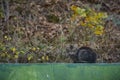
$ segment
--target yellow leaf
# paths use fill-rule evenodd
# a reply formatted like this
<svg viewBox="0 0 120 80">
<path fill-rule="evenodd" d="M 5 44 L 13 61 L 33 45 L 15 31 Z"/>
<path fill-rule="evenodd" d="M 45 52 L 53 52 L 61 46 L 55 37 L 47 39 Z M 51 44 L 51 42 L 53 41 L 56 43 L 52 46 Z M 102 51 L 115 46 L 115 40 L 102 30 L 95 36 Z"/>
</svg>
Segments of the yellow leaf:
<svg viewBox="0 0 120 80">
<path fill-rule="evenodd" d="M 96 30 L 94 33 L 97 35 L 102 35 L 104 31 L 102 30 Z"/>
<path fill-rule="evenodd" d="M 102 35 L 103 33 L 103 31 L 95 31 L 94 33 L 97 35 Z"/>
<path fill-rule="evenodd" d="M 86 23 L 82 21 L 80 21 L 80 25 L 84 27 L 86 26 Z"/>
<path fill-rule="evenodd" d="M 93 32 L 97 35 L 102 35 L 104 32 L 104 27 L 100 25 L 95 28 L 95 32 Z"/>
<path fill-rule="evenodd" d="M 95 27 L 91 24 L 89 23 L 86 25 L 90 28 L 94 28 Z"/>
<path fill-rule="evenodd" d="M 45 58 L 46 57 L 42 56 L 42 60 L 45 60 Z"/>
<path fill-rule="evenodd" d="M 49 59 L 49 57 L 47 55 L 46 58 L 47 62 Z"/>
<path fill-rule="evenodd" d="M 18 57 L 17 53 L 14 57 L 17 59 Z"/>
<path fill-rule="evenodd" d="M 14 52 L 16 51 L 16 48 L 14 47 L 10 49 Z"/>
<path fill-rule="evenodd" d="M 37 47 L 37 51 L 38 50 L 41 48 Z"/>
<path fill-rule="evenodd" d="M 77 6 L 73 5 L 71 6 L 71 10 L 76 11 L 77 10 Z"/>
<path fill-rule="evenodd" d="M 5 36 L 3 37 L 6 39 L 9 37 Z"/>
<path fill-rule="evenodd" d="M 34 47 L 31 49 L 34 51 L 36 51 L 36 48 Z"/>
<path fill-rule="evenodd" d="M 107 16 L 108 18 L 107 13 L 103 13 L 101 12 L 97 14 L 97 17 L 100 18 L 107 18 Z"/>
<path fill-rule="evenodd" d="M 20 53 L 24 54 L 25 52 L 24 51 L 20 51 Z"/>
<path fill-rule="evenodd" d="M 28 59 L 29 61 L 34 57 L 30 55 L 29 57 L 28 55 Z"/>
<path fill-rule="evenodd" d="M 81 8 L 74 5 L 72 5 L 71 8 L 71 10 L 73 10 L 75 15 L 78 15 L 82 17 L 86 17 L 86 10 Z"/>
</svg>

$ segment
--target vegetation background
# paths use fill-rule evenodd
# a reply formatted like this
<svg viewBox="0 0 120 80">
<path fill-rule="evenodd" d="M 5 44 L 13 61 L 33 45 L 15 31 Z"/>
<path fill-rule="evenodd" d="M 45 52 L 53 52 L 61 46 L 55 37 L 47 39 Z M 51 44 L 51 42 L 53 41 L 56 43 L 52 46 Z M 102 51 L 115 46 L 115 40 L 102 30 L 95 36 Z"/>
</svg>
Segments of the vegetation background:
<svg viewBox="0 0 120 80">
<path fill-rule="evenodd" d="M 70 54 L 74 54 L 80 46 L 87 46 L 92 48 L 97 54 L 97 62 L 103 62 L 107 63 L 116 62 L 120 62 L 120 4 L 120 0 L 0 0 L 0 62 L 3 63 L 31 63 L 52 62 L 72 62 L 72 61 L 69 56 Z"/>
</svg>

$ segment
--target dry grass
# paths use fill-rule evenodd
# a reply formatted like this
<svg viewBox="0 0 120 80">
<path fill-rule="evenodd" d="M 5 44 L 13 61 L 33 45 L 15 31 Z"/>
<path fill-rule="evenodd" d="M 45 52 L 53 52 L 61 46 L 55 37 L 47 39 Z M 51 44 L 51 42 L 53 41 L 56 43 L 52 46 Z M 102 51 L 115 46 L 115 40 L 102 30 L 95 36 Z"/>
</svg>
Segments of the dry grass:
<svg viewBox="0 0 120 80">
<path fill-rule="evenodd" d="M 0 39 L 1 37 L 0 44 L 0 62 L 28 62 L 72 62 L 70 58 L 69 59 L 69 54 L 74 54 L 78 48 L 82 46 L 86 46 L 90 47 L 97 53 L 98 57 L 97 62 L 120 62 L 120 30 L 112 21 L 108 20 L 105 24 L 105 33 L 101 36 L 97 36 L 92 34 L 89 30 L 89 28 L 81 27 L 75 24 L 71 24 L 70 17 L 72 13 L 71 14 L 70 8 L 71 4 L 79 4 L 78 2 L 74 2 L 74 1 L 70 2 L 62 1 L 57 0 L 56 2 L 52 2 L 49 4 L 45 1 L 43 5 L 39 5 L 43 3 L 42 2 L 32 1 L 29 2 L 31 3 L 19 3 L 14 1 L 10 3 L 9 10 L 10 8 L 10 16 L 8 21 L 4 21 L 4 18 L 2 18 L 3 22 L 1 22 L 0 26 Z M 52 20 L 47 20 L 48 14 L 52 14 Z M 52 3 L 56 3 L 57 4 L 52 4 Z M 0 13 L 3 14 L 1 11 Z"/>
</svg>

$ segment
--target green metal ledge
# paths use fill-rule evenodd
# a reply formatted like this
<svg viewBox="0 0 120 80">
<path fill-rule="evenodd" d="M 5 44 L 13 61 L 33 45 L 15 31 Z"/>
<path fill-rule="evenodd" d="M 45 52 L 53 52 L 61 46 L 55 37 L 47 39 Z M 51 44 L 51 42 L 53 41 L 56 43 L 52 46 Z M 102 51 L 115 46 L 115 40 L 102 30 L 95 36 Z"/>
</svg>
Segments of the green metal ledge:
<svg viewBox="0 0 120 80">
<path fill-rule="evenodd" d="M 120 63 L 105 64 L 104 62 L 104 64 L 100 63 L 102 64 L 80 64 L 64 63 L 47 63 L 49 64 L 45 63 L 47 64 L 0 64 L 0 80 L 120 80 Z"/>
</svg>

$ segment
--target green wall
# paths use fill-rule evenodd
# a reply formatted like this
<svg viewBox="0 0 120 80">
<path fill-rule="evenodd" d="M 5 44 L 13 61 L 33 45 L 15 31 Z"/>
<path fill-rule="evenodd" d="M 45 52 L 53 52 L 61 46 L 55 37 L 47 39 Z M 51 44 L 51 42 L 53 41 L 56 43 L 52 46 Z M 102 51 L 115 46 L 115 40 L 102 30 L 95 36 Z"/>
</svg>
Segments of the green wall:
<svg viewBox="0 0 120 80">
<path fill-rule="evenodd" d="M 102 64 L 80 64 L 64 63 L 54 63 L 48 64 L 50 63 L 46 64 L 48 63 L 44 64 L 0 64 L 0 80 L 120 80 L 120 63 L 108 64 L 103 63 L 105 64 L 100 63 Z"/>
</svg>

